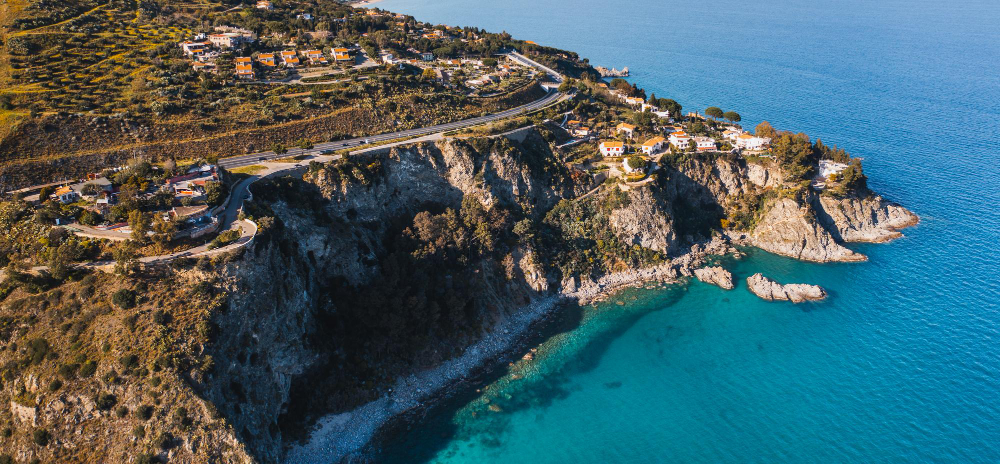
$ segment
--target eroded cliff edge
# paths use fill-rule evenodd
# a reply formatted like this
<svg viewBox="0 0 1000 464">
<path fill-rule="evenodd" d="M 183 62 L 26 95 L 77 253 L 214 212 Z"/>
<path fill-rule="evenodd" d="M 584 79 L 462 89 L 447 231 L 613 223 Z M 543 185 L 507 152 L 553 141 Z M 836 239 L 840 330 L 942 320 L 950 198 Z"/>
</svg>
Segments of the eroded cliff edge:
<svg viewBox="0 0 1000 464">
<path fill-rule="evenodd" d="M 641 280 L 686 277 L 703 264 L 705 255 L 730 253 L 733 244 L 752 245 L 779 254 L 812 261 L 859 261 L 865 257 L 843 246 L 846 242 L 887 240 L 899 236 L 898 229 L 917 222 L 913 213 L 868 191 L 837 198 L 788 184 L 776 162 L 715 154 L 664 158 L 644 184 L 598 183 L 589 173 L 568 167 L 553 148 L 553 134 L 543 126 L 519 141 L 498 138 L 444 141 L 393 149 L 386 153 L 309 167 L 301 179 L 290 177 L 259 183 L 247 211 L 263 226 L 255 247 L 221 273 L 231 298 L 226 312 L 215 319 L 225 336 L 209 348 L 218 368 L 198 386 L 226 417 L 254 455 L 266 462 L 283 460 L 293 443 L 296 459 L 326 459 L 359 451 L 370 437 L 364 415 L 389 409 L 384 398 L 423 401 L 434 393 L 414 385 L 411 375 L 450 363 L 459 375 L 471 347 L 509 329 L 511 321 L 540 317 L 560 298 L 589 299 L 611 289 Z M 421 392 L 399 397 L 401 386 Z"/>
</svg>

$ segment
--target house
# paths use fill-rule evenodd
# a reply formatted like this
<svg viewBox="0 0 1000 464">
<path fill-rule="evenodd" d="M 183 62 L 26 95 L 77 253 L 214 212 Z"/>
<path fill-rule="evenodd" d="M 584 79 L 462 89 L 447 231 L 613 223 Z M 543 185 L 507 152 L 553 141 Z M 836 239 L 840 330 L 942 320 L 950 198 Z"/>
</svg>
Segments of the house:
<svg viewBox="0 0 1000 464">
<path fill-rule="evenodd" d="M 235 59 L 236 69 L 236 74 L 238 78 L 245 79 L 254 79 L 254 73 L 251 58 L 249 57 L 239 57 Z"/>
<path fill-rule="evenodd" d="M 428 62 L 434 60 L 434 54 L 430 52 L 421 52 L 420 55 L 421 59 Z"/>
<path fill-rule="evenodd" d="M 208 40 L 216 47 L 224 49 L 238 47 L 243 44 L 253 42 L 252 38 L 246 35 L 236 32 L 225 32 L 227 33 L 212 34 L 208 36 Z"/>
<path fill-rule="evenodd" d="M 327 65 L 328 61 L 320 50 L 308 50 L 304 52 L 306 57 L 309 61 L 311 65 Z"/>
<path fill-rule="evenodd" d="M 686 149 L 691 139 L 691 137 L 683 131 L 679 130 L 678 131 L 671 133 L 669 137 L 669 143 L 675 147 L 679 149 Z"/>
<path fill-rule="evenodd" d="M 465 83 L 470 87 L 477 87 L 490 84 L 496 82 L 500 81 L 499 77 L 492 75 L 485 75 L 477 79 L 470 80 Z"/>
<path fill-rule="evenodd" d="M 81 196 L 69 186 L 64 186 L 57 189 L 53 194 L 57 198 L 59 202 L 65 204 L 76 202 Z"/>
<path fill-rule="evenodd" d="M 587 137 L 591 135 L 591 130 L 589 127 L 585 126 L 581 126 L 576 128 L 573 130 L 573 135 L 577 137 Z"/>
<path fill-rule="evenodd" d="M 616 157 L 624 155 L 624 143 L 620 141 L 603 141 L 599 147 L 602 155 L 606 157 Z"/>
<path fill-rule="evenodd" d="M 743 132 L 734 128 L 730 128 L 723 132 L 723 138 L 731 141 L 735 141 Z"/>
<path fill-rule="evenodd" d="M 643 144 L 641 148 L 642 152 L 647 155 L 651 155 L 661 150 L 666 141 L 667 140 L 660 136 L 656 136 L 648 140 Z"/>
<path fill-rule="evenodd" d="M 627 137 L 631 138 L 636 127 L 636 126 L 626 123 L 621 123 L 616 126 L 615 131 L 616 134 L 620 134 L 624 133 Z"/>
<path fill-rule="evenodd" d="M 388 52 L 381 52 L 380 57 L 381 61 L 386 64 L 393 64 L 395 63 L 395 59 L 393 54 Z M 349 60 L 349 55 L 347 57 Z"/>
<path fill-rule="evenodd" d="M 208 42 L 182 42 L 180 45 L 185 55 L 194 58 L 199 58 L 204 55 L 205 55 L 207 47 L 210 45 Z"/>
<path fill-rule="evenodd" d="M 749 150 L 761 150 L 767 147 L 771 141 L 770 138 L 753 136 L 747 133 L 745 133 L 738 136 L 735 140 L 735 145 L 737 148 Z"/>
<path fill-rule="evenodd" d="M 653 114 L 657 116 L 658 118 L 663 119 L 670 119 L 670 115 L 669 111 L 653 111 Z"/>
<path fill-rule="evenodd" d="M 343 62 L 352 60 L 352 59 L 347 48 L 334 48 L 333 50 L 334 58 L 336 62 Z"/>
<path fill-rule="evenodd" d="M 195 71 L 202 72 L 208 72 L 213 73 L 217 72 L 217 68 L 215 64 L 216 63 L 193 62 L 192 67 Z"/>
<path fill-rule="evenodd" d="M 695 142 L 697 151 L 712 151 L 717 150 L 717 148 L 715 140 L 709 137 L 694 137 L 693 139 Z"/>
<path fill-rule="evenodd" d="M 272 53 L 263 53 L 258 56 L 258 62 L 263 66 L 270 67 L 272 68 L 277 66 L 275 55 Z"/>
<path fill-rule="evenodd" d="M 310 21 L 314 18 L 313 17 L 312 15 L 308 13 L 304 13 L 302 14 L 298 14 L 295 19 L 300 19 Z"/>
<path fill-rule="evenodd" d="M 269 11 L 274 9 L 273 3 L 271 1 L 265 0 L 261 0 L 256 3 L 256 8 L 258 9 L 267 10 Z"/>
<path fill-rule="evenodd" d="M 645 101 L 645 100 L 639 97 L 625 97 L 624 100 L 628 105 L 633 106 L 644 106 L 646 102 Z"/>
<path fill-rule="evenodd" d="M 282 63 L 287 67 L 294 68 L 298 66 L 300 62 L 295 51 L 293 50 L 291 51 L 281 51 L 280 55 Z"/>
</svg>

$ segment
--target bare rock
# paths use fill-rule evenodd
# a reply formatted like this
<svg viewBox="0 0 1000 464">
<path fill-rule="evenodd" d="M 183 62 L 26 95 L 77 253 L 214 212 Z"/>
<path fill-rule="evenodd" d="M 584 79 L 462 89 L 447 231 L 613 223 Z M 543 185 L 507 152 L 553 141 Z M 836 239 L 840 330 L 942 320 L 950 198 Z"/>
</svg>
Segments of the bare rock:
<svg viewBox="0 0 1000 464">
<path fill-rule="evenodd" d="M 826 292 L 820 287 L 815 285 L 801 284 L 790 284 L 782 285 L 772 280 L 765 277 L 761 273 L 757 273 L 747 279 L 748 288 L 751 292 L 763 299 L 769 301 L 791 301 L 795 303 L 811 300 L 823 300 L 826 296 Z"/>
<path fill-rule="evenodd" d="M 731 273 L 720 266 L 715 266 L 713 267 L 704 267 L 694 271 L 696 277 L 701 281 L 708 284 L 716 285 L 724 289 L 729 290 L 733 289 L 734 286 Z"/>
<path fill-rule="evenodd" d="M 26 424 L 30 424 L 33 426 L 37 426 L 37 408 L 35 407 L 22 405 L 12 400 L 10 404 L 12 416 L 17 419 L 19 423 Z"/>
<path fill-rule="evenodd" d="M 902 236 L 899 229 L 915 225 L 919 220 L 917 216 L 905 208 L 876 195 L 865 198 L 836 198 L 825 196 L 820 196 L 817 206 L 817 215 L 820 221 L 836 239 L 847 242 L 886 242 Z"/>
<path fill-rule="evenodd" d="M 837 243 L 834 237 L 812 217 L 811 211 L 798 204 L 794 199 L 783 198 L 774 201 L 753 231 L 750 238 L 753 245 L 770 252 L 806 261 L 825 262 L 851 262 L 864 261 L 868 259 L 863 255 L 852 251 Z"/>
</svg>

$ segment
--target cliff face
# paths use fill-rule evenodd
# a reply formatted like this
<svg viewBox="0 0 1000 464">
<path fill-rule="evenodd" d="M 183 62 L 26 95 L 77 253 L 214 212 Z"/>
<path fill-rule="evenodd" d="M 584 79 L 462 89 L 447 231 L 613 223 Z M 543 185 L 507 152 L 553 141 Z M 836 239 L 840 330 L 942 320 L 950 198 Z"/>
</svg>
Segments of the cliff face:
<svg viewBox="0 0 1000 464">
<path fill-rule="evenodd" d="M 777 254 L 810 261 L 825 262 L 849 262 L 866 260 L 864 255 L 849 250 L 842 244 L 852 242 L 883 242 L 902 236 L 898 230 L 916 224 L 918 217 L 900 205 L 890 202 L 875 194 L 839 198 L 807 191 L 796 194 L 781 194 L 792 186 L 785 185 L 782 170 L 775 162 L 751 163 L 722 157 L 711 161 L 691 161 L 679 167 L 680 179 L 675 181 L 678 196 L 697 199 L 702 209 L 719 208 L 729 211 L 742 196 L 754 196 L 763 199 L 763 208 L 757 211 L 754 223 L 748 232 L 746 243 Z"/>
<path fill-rule="evenodd" d="M 673 213 L 671 205 L 650 186 L 642 186 L 628 191 L 626 206 L 614 209 L 610 217 L 610 222 L 619 238 L 626 244 L 635 245 L 654 250 L 667 254 L 675 251 L 678 245 L 672 217 Z"/>
<path fill-rule="evenodd" d="M 766 251 L 803 260 L 820 262 L 841 261 L 864 261 L 865 257 L 848 249 L 836 242 L 831 234 L 817 222 L 808 208 L 792 199 L 784 198 L 776 200 L 770 204 L 768 209 L 750 235 L 752 244 Z"/>
<path fill-rule="evenodd" d="M 898 230 L 918 223 L 918 217 L 900 205 L 888 201 L 876 194 L 865 198 L 851 198 L 839 199 L 821 196 L 816 204 L 817 215 L 820 221 L 830 232 L 832 236 L 838 240 L 849 242 L 884 242 L 903 236 Z"/>
<path fill-rule="evenodd" d="M 777 164 L 757 164 L 730 157 L 707 157 L 659 167 L 651 182 L 635 186 L 606 185 L 596 189 L 589 175 L 569 170 L 556 156 L 537 130 L 516 142 L 504 138 L 443 141 L 393 149 L 387 153 L 310 168 L 302 180 L 289 179 L 266 182 L 254 191 L 255 209 L 275 218 L 243 260 L 230 265 L 222 275 L 230 298 L 227 311 L 214 320 L 224 337 L 208 348 L 218 367 L 198 388 L 215 403 L 253 454 L 263 461 L 280 461 L 289 443 L 311 438 L 304 432 L 327 416 L 364 409 L 408 376 L 452 360 L 506 322 L 523 316 L 531 303 L 550 299 L 557 293 L 587 301 L 604 290 L 637 281 L 691 275 L 704 264 L 704 254 L 733 252 L 726 236 L 744 235 L 747 243 L 775 253 L 813 261 L 858 261 L 866 258 L 842 245 L 846 241 L 881 240 L 897 236 L 895 229 L 913 223 L 913 214 L 878 197 L 837 199 L 811 193 L 790 195 Z M 749 230 L 716 233 L 738 210 L 753 216 Z"/>
</svg>

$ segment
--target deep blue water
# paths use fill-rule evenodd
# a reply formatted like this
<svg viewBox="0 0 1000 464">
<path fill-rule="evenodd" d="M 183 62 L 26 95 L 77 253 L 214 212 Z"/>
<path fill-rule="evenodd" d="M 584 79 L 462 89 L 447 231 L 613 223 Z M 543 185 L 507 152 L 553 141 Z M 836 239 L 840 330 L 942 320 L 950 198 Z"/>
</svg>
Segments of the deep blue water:
<svg viewBox="0 0 1000 464">
<path fill-rule="evenodd" d="M 656 0 L 597 1 L 589 0 L 386 0 L 377 6 L 437 23 L 471 25 L 578 52 L 595 64 L 631 68 L 635 83 L 696 110 L 712 105 L 741 112 L 746 127 L 766 119 L 778 128 L 802 131 L 863 157 L 871 187 L 922 216 L 922 224 L 905 232 L 908 237 L 889 244 L 856 246 L 871 259 L 863 264 L 812 265 L 758 252 L 731 266 L 742 285 L 729 292 L 695 282 L 684 288 L 632 290 L 597 308 L 587 307 L 580 327 L 544 342 L 535 363 L 519 365 L 477 397 L 437 414 L 427 425 L 399 438 L 392 461 L 405 462 L 478 463 L 839 462 L 1000 462 L 1000 231 L 1000 2 L 993 0 L 948 1 L 908 0 L 787 0 L 691 2 Z M 780 281 L 820 284 L 831 292 L 829 300 L 814 304 L 765 303 L 748 293 L 741 279 L 759 271 Z"/>
</svg>

